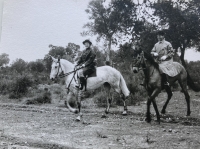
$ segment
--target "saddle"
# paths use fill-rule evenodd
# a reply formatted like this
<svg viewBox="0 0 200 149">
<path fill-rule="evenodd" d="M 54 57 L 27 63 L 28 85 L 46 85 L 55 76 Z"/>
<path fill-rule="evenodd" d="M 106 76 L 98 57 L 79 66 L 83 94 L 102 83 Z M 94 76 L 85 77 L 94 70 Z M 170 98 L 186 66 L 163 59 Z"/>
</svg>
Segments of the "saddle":
<svg viewBox="0 0 200 149">
<path fill-rule="evenodd" d="M 85 92 L 87 89 L 87 79 L 91 77 L 96 77 L 97 76 L 96 71 L 96 67 L 95 70 L 94 68 L 92 72 L 88 71 L 90 72 L 87 72 L 87 74 L 84 74 L 84 76 L 85 80 L 82 80 L 83 86 L 85 86 Z M 79 79 L 78 73 L 77 76 Z"/>
</svg>

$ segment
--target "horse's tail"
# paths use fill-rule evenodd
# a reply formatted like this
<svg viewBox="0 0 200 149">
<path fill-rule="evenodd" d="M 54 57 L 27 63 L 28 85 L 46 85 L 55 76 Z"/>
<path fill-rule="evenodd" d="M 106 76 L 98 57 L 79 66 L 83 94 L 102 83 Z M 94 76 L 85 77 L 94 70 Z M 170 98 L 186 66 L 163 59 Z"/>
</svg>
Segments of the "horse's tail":
<svg viewBox="0 0 200 149">
<path fill-rule="evenodd" d="M 120 73 L 120 86 L 121 90 L 125 97 L 129 96 L 130 92 L 128 89 L 128 88 L 124 79 L 122 75 Z"/>
<path fill-rule="evenodd" d="M 187 83 L 188 85 L 193 91 L 198 92 L 200 91 L 200 86 L 198 86 L 195 84 L 194 83 L 188 72 L 189 71 L 185 71 L 187 72 Z"/>
</svg>

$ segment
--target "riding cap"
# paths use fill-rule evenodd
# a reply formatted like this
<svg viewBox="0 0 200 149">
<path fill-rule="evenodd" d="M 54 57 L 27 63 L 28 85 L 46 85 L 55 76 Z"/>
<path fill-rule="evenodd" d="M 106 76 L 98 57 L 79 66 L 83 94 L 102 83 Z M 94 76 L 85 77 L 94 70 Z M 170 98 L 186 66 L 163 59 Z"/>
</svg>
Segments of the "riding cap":
<svg viewBox="0 0 200 149">
<path fill-rule="evenodd" d="M 86 42 L 90 44 L 91 46 L 92 44 L 92 42 L 91 41 L 87 39 L 88 40 L 83 41 L 83 44 L 87 43 Z"/>
<path fill-rule="evenodd" d="M 162 31 L 158 31 L 157 34 L 158 35 L 164 36 L 166 34 Z"/>
</svg>

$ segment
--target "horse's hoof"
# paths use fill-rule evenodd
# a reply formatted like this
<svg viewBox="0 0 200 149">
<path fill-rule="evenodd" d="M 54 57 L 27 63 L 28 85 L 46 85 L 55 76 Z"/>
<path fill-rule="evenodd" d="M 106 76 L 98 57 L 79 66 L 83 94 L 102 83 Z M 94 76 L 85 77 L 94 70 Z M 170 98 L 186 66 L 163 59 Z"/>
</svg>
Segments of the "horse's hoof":
<svg viewBox="0 0 200 149">
<path fill-rule="evenodd" d="M 76 114 L 80 112 L 76 109 L 74 112 Z"/>
<path fill-rule="evenodd" d="M 122 115 L 125 116 L 127 115 L 127 111 L 123 111 Z"/>
<path fill-rule="evenodd" d="M 101 118 L 105 118 L 108 117 L 104 114 L 102 114 Z"/>
<path fill-rule="evenodd" d="M 110 112 L 107 110 L 105 110 L 105 113 L 108 114 Z"/>
<path fill-rule="evenodd" d="M 160 124 L 160 118 L 155 121 L 159 124 Z"/>
<path fill-rule="evenodd" d="M 164 114 L 167 112 L 164 110 L 162 110 L 161 113 Z"/>
<path fill-rule="evenodd" d="M 187 115 L 185 116 L 190 116 L 191 112 L 187 112 Z"/>
<path fill-rule="evenodd" d="M 148 123 L 152 122 L 151 121 L 151 119 L 147 118 L 144 120 Z"/>
<path fill-rule="evenodd" d="M 77 122 L 81 121 L 81 117 L 79 115 L 76 119 L 76 121 L 79 121 Z"/>
</svg>

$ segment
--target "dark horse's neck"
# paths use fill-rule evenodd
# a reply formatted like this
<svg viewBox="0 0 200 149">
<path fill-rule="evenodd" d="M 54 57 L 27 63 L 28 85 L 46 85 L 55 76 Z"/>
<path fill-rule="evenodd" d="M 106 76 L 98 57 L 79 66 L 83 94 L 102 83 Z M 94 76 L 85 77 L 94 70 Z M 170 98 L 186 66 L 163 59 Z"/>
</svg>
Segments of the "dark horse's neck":
<svg viewBox="0 0 200 149">
<path fill-rule="evenodd" d="M 144 74 L 145 75 L 145 79 L 146 83 L 148 83 L 150 78 L 154 73 L 154 72 L 158 71 L 159 73 L 159 67 L 158 63 L 156 63 L 153 57 L 149 54 L 145 52 L 144 51 L 144 56 L 146 59 L 146 64 L 144 61 L 142 65 Z"/>
</svg>

